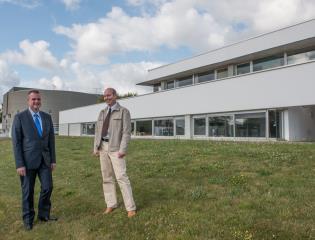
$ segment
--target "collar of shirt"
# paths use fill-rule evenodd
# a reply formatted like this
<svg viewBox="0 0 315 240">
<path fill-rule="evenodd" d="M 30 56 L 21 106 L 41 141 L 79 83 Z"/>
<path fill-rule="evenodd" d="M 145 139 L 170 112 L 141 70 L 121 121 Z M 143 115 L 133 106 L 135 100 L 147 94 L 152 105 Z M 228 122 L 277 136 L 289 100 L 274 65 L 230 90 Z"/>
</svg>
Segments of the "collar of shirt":
<svg viewBox="0 0 315 240">
<path fill-rule="evenodd" d="M 35 121 L 35 116 L 33 115 L 37 114 L 39 117 L 38 118 L 42 129 L 43 129 L 41 116 L 40 115 L 39 111 L 35 113 L 34 110 L 33 112 L 31 108 L 29 108 L 29 110 L 32 116 L 34 123 Z"/>
<path fill-rule="evenodd" d="M 109 106 L 108 104 L 108 110 L 107 110 L 108 112 L 110 107 L 111 109 L 111 111 L 118 110 L 119 106 L 117 102 L 112 106 Z"/>
<path fill-rule="evenodd" d="M 41 117 L 39 111 L 37 112 L 32 111 L 32 110 L 30 107 L 29 110 L 34 120 L 35 118 L 35 116 L 33 115 L 37 114 L 38 115 L 40 120 L 41 120 Z"/>
</svg>

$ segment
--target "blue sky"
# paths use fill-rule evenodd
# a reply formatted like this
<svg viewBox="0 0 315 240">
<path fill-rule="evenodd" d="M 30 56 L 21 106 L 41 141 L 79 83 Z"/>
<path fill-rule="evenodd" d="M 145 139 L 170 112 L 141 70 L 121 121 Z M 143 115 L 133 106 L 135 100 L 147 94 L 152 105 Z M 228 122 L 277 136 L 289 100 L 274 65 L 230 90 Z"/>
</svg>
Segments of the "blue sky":
<svg viewBox="0 0 315 240">
<path fill-rule="evenodd" d="M 307 20 L 315 17 L 315 1 L 310 0 L 174 0 L 18 0 L 0 0 L 0 27 L 1 31 L 0 52 L 0 103 L 4 93 L 13 86 L 22 86 L 49 89 L 59 89 L 89 92 L 101 92 L 104 88 L 109 86 L 117 88 L 119 92 L 124 93 L 129 91 L 143 93 L 152 90 L 145 87 L 136 86 L 136 83 L 145 81 L 147 70 L 165 64 L 173 62 L 250 37 L 293 24 Z"/>
</svg>

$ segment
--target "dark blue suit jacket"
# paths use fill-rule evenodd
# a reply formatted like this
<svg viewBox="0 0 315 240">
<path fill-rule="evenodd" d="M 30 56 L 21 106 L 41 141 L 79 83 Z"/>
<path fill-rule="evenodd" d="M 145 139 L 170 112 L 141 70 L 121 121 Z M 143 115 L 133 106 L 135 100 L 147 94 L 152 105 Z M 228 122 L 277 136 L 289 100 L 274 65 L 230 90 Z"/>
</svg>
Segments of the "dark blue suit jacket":
<svg viewBox="0 0 315 240">
<path fill-rule="evenodd" d="M 55 148 L 55 139 L 53 125 L 52 120 L 50 115 L 44 112 L 40 111 L 40 117 L 41 115 L 43 133 L 41 138 L 38 133 L 33 119 L 29 109 L 27 109 L 15 115 L 12 128 L 12 137 L 13 147 L 16 165 L 16 168 L 25 167 L 28 169 L 37 169 L 40 165 L 43 158 L 46 165 L 50 167 L 51 163 L 56 163 Z"/>
</svg>

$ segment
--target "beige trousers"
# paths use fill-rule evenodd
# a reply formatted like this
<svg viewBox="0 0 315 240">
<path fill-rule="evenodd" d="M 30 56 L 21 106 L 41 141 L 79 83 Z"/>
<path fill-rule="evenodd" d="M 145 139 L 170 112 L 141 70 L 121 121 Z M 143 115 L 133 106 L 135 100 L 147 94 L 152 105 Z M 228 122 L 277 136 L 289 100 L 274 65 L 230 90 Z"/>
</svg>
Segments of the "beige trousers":
<svg viewBox="0 0 315 240">
<path fill-rule="evenodd" d="M 136 210 L 135 202 L 134 202 L 131 185 L 128 177 L 126 173 L 126 163 L 124 158 L 118 158 L 118 152 L 108 152 L 108 142 L 102 142 L 102 146 L 100 152 L 100 162 L 103 181 L 103 188 L 104 196 L 107 207 L 115 208 L 117 207 L 117 203 L 116 186 L 114 177 L 115 177 L 119 185 L 123 198 L 125 207 L 127 211 Z"/>
</svg>

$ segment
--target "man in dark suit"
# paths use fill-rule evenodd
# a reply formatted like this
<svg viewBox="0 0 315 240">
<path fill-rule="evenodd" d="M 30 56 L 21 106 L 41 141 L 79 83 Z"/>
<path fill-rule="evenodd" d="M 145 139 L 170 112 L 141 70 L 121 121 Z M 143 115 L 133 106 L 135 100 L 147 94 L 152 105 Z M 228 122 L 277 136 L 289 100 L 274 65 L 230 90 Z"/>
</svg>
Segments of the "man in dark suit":
<svg viewBox="0 0 315 240">
<path fill-rule="evenodd" d="M 51 203 L 50 199 L 53 187 L 52 172 L 56 168 L 55 145 L 55 140 L 52 120 L 50 115 L 39 110 L 41 103 L 41 97 L 38 90 L 32 90 L 28 92 L 28 97 L 27 101 L 29 108 L 15 115 L 12 128 L 12 140 L 17 172 L 20 176 L 22 195 L 23 220 L 25 229 L 30 231 L 33 227 L 33 223 L 35 214 L 34 207 L 34 187 L 37 174 L 41 184 L 41 190 L 38 205 L 38 220 L 45 222 L 54 220 L 55 222 L 58 218 L 50 216 Z"/>
</svg>

